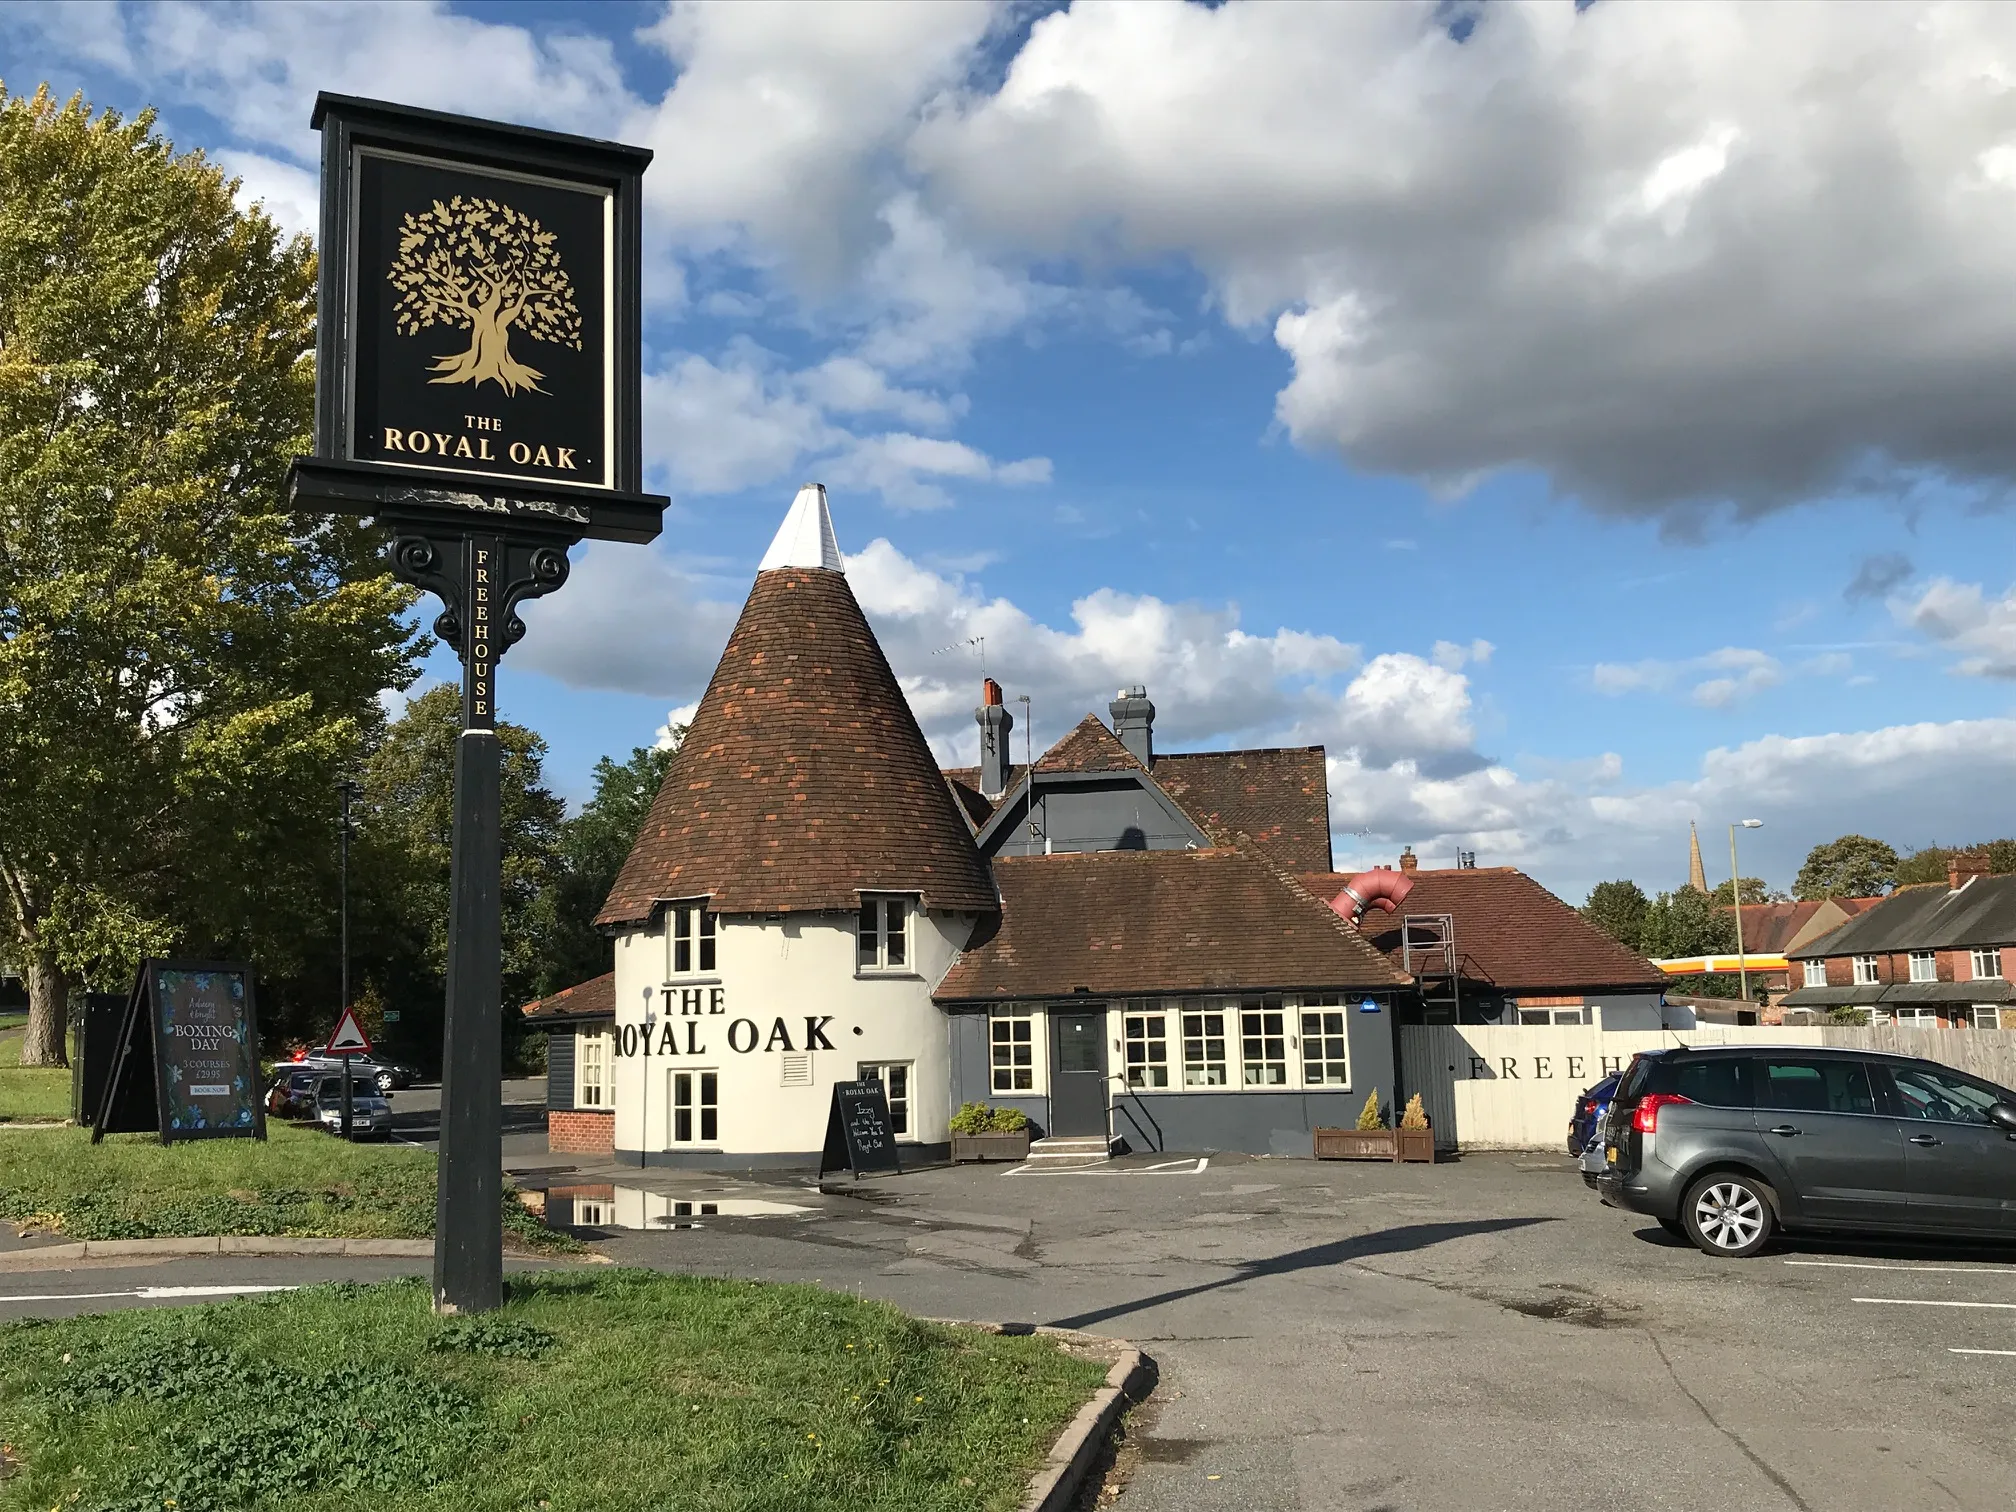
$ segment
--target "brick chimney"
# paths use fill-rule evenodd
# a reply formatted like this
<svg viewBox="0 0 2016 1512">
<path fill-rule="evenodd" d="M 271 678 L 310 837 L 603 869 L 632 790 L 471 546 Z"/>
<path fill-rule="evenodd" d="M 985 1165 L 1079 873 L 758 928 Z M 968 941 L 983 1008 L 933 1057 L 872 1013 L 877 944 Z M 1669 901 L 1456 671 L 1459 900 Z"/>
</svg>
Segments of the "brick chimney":
<svg viewBox="0 0 2016 1512">
<path fill-rule="evenodd" d="M 1007 789 L 1011 766 L 1009 737 L 1014 723 L 1012 715 L 1005 707 L 1002 688 L 993 678 L 985 678 L 983 682 L 983 702 L 974 712 L 981 731 L 980 786 L 982 794 L 989 798 L 999 798 Z"/>
<path fill-rule="evenodd" d="M 1147 696 L 1145 686 L 1137 685 L 1121 689 L 1109 708 L 1112 728 L 1124 746 L 1145 766 L 1153 766 L 1152 729 L 1156 709 Z"/>
<path fill-rule="evenodd" d="M 1418 860 L 1410 845 L 1404 847 L 1399 859 L 1399 869 L 1403 874 L 1411 876 L 1418 871 Z"/>
<path fill-rule="evenodd" d="M 1947 867 L 1949 890 L 1956 891 L 1975 878 L 1988 875 L 1991 868 L 1987 856 L 1979 853 L 1966 853 L 1950 855 Z"/>
</svg>

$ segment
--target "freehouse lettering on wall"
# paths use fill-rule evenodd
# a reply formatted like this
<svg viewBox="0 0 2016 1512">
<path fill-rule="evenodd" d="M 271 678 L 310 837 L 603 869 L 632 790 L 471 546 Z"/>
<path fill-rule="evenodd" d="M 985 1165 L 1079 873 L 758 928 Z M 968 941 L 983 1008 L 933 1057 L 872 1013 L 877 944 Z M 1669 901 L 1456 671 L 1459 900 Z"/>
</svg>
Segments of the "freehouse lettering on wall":
<svg viewBox="0 0 2016 1512">
<path fill-rule="evenodd" d="M 1459 1079 L 1484 1080 L 1528 1080 L 1543 1081 L 1561 1079 L 1581 1084 L 1587 1077 L 1586 1067 L 1592 1059 L 1600 1062 L 1601 1069 L 1596 1074 L 1598 1079 L 1621 1073 L 1624 1063 L 1623 1056 L 1606 1056 L 1562 1055 L 1501 1056 L 1494 1059 L 1472 1055 L 1468 1057 L 1468 1077 Z"/>
<path fill-rule="evenodd" d="M 351 401 L 350 453 L 358 459 L 515 479 L 614 488 L 613 198 L 597 187 L 359 147 L 355 167 L 357 256 L 352 290 L 355 363 Z"/>
<path fill-rule="evenodd" d="M 655 1024 L 630 1023 L 618 1026 L 612 1035 L 617 1056 L 700 1056 L 712 1053 L 710 1046 L 724 1041 L 727 1049 L 737 1054 L 831 1050 L 836 1048 L 826 1033 L 833 1015 L 804 1015 L 798 1020 L 774 1015 L 767 1031 L 754 1018 L 729 1017 L 724 987 L 663 988 L 663 1012 Z M 802 1022 L 802 1034 L 794 1035 L 794 1023 Z M 725 1026 L 708 1022 L 714 1019 L 727 1019 Z"/>
</svg>

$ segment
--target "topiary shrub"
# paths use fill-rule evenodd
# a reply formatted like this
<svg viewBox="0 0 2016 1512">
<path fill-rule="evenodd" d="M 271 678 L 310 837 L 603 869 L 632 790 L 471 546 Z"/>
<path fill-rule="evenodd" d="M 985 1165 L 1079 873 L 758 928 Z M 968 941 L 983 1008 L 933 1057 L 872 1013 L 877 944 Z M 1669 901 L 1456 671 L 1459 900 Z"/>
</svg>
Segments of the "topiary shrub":
<svg viewBox="0 0 2016 1512">
<path fill-rule="evenodd" d="M 1429 1127 L 1429 1122 L 1423 1106 L 1421 1094 L 1417 1093 L 1411 1096 L 1405 1107 L 1399 1126 L 1404 1129 L 1425 1129 Z"/>
<path fill-rule="evenodd" d="M 1369 1094 L 1356 1123 L 1356 1129 L 1360 1131 L 1374 1131 L 1384 1128 L 1384 1120 L 1377 1090 L 1373 1089 Z"/>
<path fill-rule="evenodd" d="M 1028 1126 L 1028 1120 L 1025 1114 L 1017 1109 L 1004 1107 L 992 1110 L 988 1126 L 990 1132 L 1010 1133 L 1021 1132 Z"/>
</svg>

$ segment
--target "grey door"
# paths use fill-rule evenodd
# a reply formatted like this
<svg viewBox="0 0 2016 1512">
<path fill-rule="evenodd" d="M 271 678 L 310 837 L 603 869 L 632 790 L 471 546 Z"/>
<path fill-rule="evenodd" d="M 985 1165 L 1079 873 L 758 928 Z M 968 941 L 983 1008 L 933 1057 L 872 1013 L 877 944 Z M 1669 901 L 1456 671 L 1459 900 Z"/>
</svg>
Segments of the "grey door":
<svg viewBox="0 0 2016 1512">
<path fill-rule="evenodd" d="M 1988 1119 L 1986 1110 L 2004 1095 L 1993 1087 L 1946 1068 L 1923 1064 L 1889 1063 L 1889 1070 L 1905 1139 L 1913 1221 L 1946 1230 L 2016 1234 L 2016 1140 Z"/>
<path fill-rule="evenodd" d="M 1054 1013 L 1050 1014 L 1051 1044 L 1051 1133 L 1060 1136 L 1107 1136 L 1108 1128 L 1104 1013 Z"/>
<path fill-rule="evenodd" d="M 1845 1058 L 1766 1055 L 1756 1061 L 1756 1125 L 1770 1153 L 1792 1180 L 1792 1207 L 1814 1222 L 1877 1227 L 1902 1227 L 1911 1221 L 1903 1130 L 1877 1103 L 1867 1064 Z"/>
</svg>

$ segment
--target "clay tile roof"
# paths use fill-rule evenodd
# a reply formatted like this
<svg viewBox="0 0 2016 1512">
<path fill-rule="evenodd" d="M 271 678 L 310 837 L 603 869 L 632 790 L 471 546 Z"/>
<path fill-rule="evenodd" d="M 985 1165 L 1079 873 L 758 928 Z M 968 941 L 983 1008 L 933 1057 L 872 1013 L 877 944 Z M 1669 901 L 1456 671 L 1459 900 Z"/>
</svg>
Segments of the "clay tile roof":
<svg viewBox="0 0 2016 1512">
<path fill-rule="evenodd" d="M 1026 765 L 1016 764 L 1009 769 L 1007 787 L 1003 795 L 991 799 L 980 791 L 980 768 L 976 767 L 944 768 L 942 773 L 956 804 L 977 833 L 993 815 L 1006 792 L 1013 792 L 1028 770 Z"/>
<path fill-rule="evenodd" d="M 1823 906 L 1823 900 L 1745 904 L 1741 910 L 1745 951 L 1774 955 L 1782 952 Z"/>
<path fill-rule="evenodd" d="M 1513 868 L 1423 869 L 1414 874 L 1414 888 L 1392 915 L 1369 909 L 1360 924 L 1368 940 L 1399 963 L 1404 919 L 1407 915 L 1451 914 L 1465 978 L 1490 983 L 1505 991 L 1662 989 L 1668 979 L 1656 966 L 1609 935 L 1527 875 Z M 1334 897 L 1351 875 L 1330 873 L 1304 877 L 1305 885 L 1324 898 Z"/>
<path fill-rule="evenodd" d="M 614 973 L 610 972 L 565 989 L 524 1006 L 521 1012 L 526 1019 L 566 1019 L 612 1017 L 615 1012 L 615 994 Z"/>
<path fill-rule="evenodd" d="M 1151 771 L 1156 783 L 1207 832 L 1221 842 L 1243 836 L 1292 873 L 1327 872 L 1332 863 L 1324 747 L 1307 747 L 1156 755 Z"/>
<path fill-rule="evenodd" d="M 842 572 L 793 565 L 760 573 L 625 866 L 596 921 L 608 926 L 644 920 L 659 899 L 707 896 L 721 913 L 852 910 L 860 890 L 917 891 L 929 908 L 991 912 L 995 896 L 971 833 Z"/>
<path fill-rule="evenodd" d="M 1088 714 L 1068 734 L 1036 760 L 1038 772 L 1099 772 L 1144 771 L 1142 764 L 1095 714 Z"/>
<path fill-rule="evenodd" d="M 993 866 L 1003 905 L 999 922 L 985 923 L 934 993 L 940 1002 L 970 1002 L 1073 995 L 1080 988 L 1098 996 L 1269 989 L 1390 988 L 1409 981 L 1309 891 L 1256 856 L 1217 848 L 1197 851 L 1108 851 L 997 859 Z"/>
</svg>

